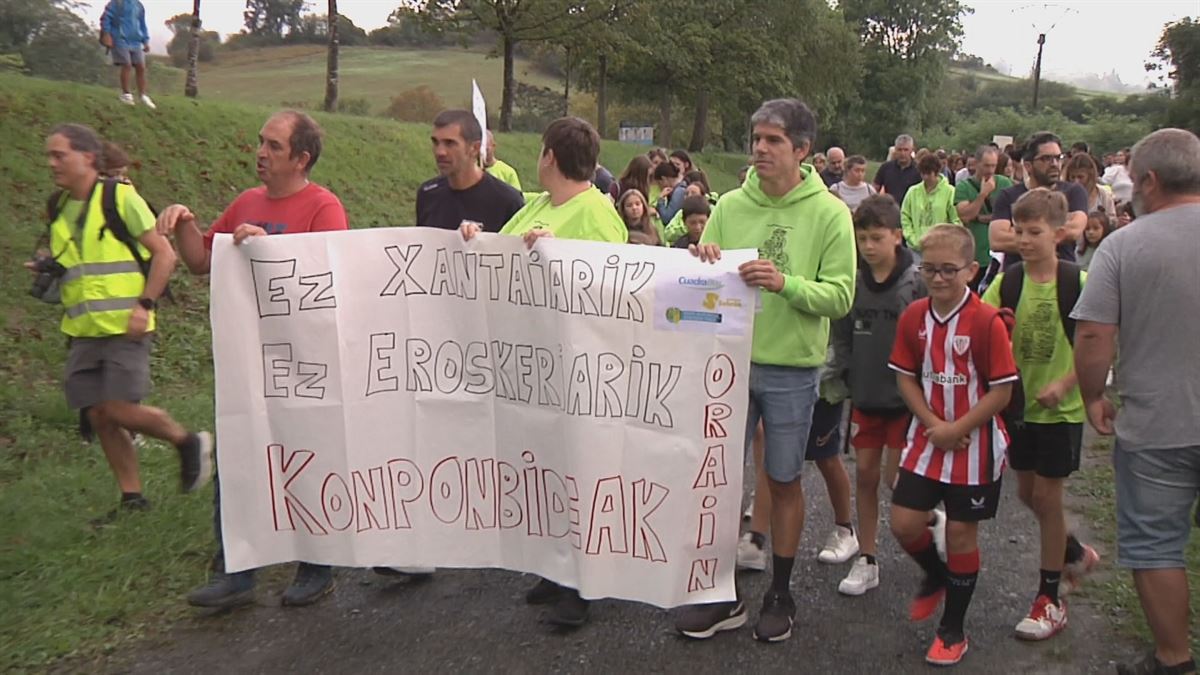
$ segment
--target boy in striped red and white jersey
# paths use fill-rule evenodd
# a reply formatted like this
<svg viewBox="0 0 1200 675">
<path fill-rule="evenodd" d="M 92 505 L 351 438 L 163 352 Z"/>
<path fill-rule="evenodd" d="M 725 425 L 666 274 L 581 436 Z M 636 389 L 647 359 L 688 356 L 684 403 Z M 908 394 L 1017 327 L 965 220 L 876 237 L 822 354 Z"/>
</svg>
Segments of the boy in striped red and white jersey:
<svg viewBox="0 0 1200 675">
<path fill-rule="evenodd" d="M 999 414 L 1007 404 L 1018 375 L 1006 326 L 997 310 L 981 302 L 967 287 L 977 270 L 972 233 L 960 225 L 936 225 L 922 239 L 923 261 L 919 268 L 928 288 L 929 299 L 911 304 L 900 317 L 889 366 L 896 371 L 901 395 L 914 415 L 893 496 L 891 527 L 899 542 L 927 574 L 912 605 L 910 616 L 915 622 L 931 617 L 944 597 L 947 603 L 937 633 L 925 659 L 940 666 L 960 662 L 968 647 L 963 624 L 979 570 L 978 522 L 995 517 L 1008 437 Z M 941 502 L 946 512 L 946 563 L 940 559 L 928 526 L 931 512 Z"/>
</svg>

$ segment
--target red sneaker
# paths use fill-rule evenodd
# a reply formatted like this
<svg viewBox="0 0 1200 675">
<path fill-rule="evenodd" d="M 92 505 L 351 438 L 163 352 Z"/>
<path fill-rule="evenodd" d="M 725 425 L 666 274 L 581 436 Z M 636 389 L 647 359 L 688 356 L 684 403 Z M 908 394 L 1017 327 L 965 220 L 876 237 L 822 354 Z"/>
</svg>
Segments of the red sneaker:
<svg viewBox="0 0 1200 675">
<path fill-rule="evenodd" d="M 934 642 L 929 649 L 926 656 L 926 661 L 932 665 L 943 666 L 950 666 L 955 665 L 960 662 L 965 654 L 968 650 L 968 641 L 965 637 L 959 642 L 952 645 L 946 645 L 940 636 L 935 636 Z"/>
<path fill-rule="evenodd" d="M 1083 544 L 1083 556 L 1079 561 L 1065 565 L 1063 571 L 1059 594 L 1066 595 L 1078 589 L 1082 584 L 1083 579 L 1093 571 L 1100 560 L 1100 555 L 1093 547 Z"/>
<path fill-rule="evenodd" d="M 945 595 L 945 588 L 940 588 L 928 595 L 915 597 L 912 601 L 910 607 L 910 620 L 916 622 L 924 621 L 932 616 L 936 611 L 940 605 Z"/>
<path fill-rule="evenodd" d="M 1067 608 L 1064 600 L 1060 599 L 1057 605 L 1051 602 L 1050 598 L 1045 595 L 1038 595 L 1027 617 L 1017 624 L 1015 630 L 1017 637 L 1025 640 L 1038 641 L 1048 639 L 1062 631 L 1067 626 Z"/>
</svg>

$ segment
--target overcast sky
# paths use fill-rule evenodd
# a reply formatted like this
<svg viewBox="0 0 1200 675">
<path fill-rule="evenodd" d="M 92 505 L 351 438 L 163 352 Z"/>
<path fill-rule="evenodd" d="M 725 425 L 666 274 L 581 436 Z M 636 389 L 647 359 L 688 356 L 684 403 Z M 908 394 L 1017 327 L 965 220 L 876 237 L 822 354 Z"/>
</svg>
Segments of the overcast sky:
<svg viewBox="0 0 1200 675">
<path fill-rule="evenodd" d="M 995 65 L 1007 64 L 1015 76 L 1029 74 L 1036 56 L 1038 32 L 1047 32 L 1042 71 L 1051 77 L 1115 71 L 1126 84 L 1143 84 L 1146 80 L 1144 64 L 1155 45 L 1164 24 L 1189 15 L 1200 17 L 1200 0 L 1096 0 L 1052 2 L 1032 2 L 1017 0 L 966 0 L 975 13 L 965 17 L 963 49 Z M 226 34 L 241 30 L 245 0 L 203 0 L 204 28 Z M 396 0 L 339 0 L 339 11 L 367 31 L 385 24 L 389 13 L 399 4 Z M 162 52 L 170 34 L 163 24 L 168 17 L 191 11 L 191 0 L 143 0 L 155 50 Z M 86 16 L 96 24 L 104 4 L 103 0 L 92 0 Z M 325 2 L 310 2 L 310 10 L 322 13 Z"/>
</svg>

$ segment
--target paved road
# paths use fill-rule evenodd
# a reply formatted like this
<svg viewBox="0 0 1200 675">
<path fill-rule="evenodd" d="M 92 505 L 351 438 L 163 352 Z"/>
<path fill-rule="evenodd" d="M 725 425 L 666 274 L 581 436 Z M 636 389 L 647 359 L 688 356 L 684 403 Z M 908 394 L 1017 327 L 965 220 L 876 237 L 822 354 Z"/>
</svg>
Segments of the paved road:
<svg viewBox="0 0 1200 675">
<path fill-rule="evenodd" d="M 823 566 L 814 556 L 829 527 L 831 512 L 819 474 L 811 464 L 805 480 L 810 515 L 792 585 L 799 607 L 795 636 L 783 645 L 766 645 L 753 641 L 749 627 L 698 643 L 676 636 L 667 612 L 651 607 L 613 600 L 594 603 L 591 624 L 573 633 L 561 633 L 541 620 L 542 610 L 523 604 L 522 595 L 533 579 L 514 573 L 492 570 L 447 570 L 425 583 L 394 582 L 360 570 L 339 570 L 337 592 L 314 608 L 280 609 L 277 599 L 291 571 L 281 571 L 260 584 L 257 605 L 222 616 L 196 616 L 172 629 L 165 639 L 113 658 L 106 670 L 132 673 L 427 672 L 681 672 L 696 673 L 784 671 L 803 673 L 909 673 L 927 670 L 923 660 L 936 621 L 914 626 L 906 620 L 907 602 L 920 574 L 884 531 L 881 540 L 882 587 L 860 598 L 840 597 L 835 588 L 849 565 Z M 1037 583 L 1036 526 L 1015 497 L 1015 481 L 1009 481 L 998 519 L 981 528 L 982 572 L 967 622 L 972 648 L 957 673 L 1073 673 L 1112 672 L 1111 660 L 1131 654 L 1084 598 L 1070 604 L 1070 628 L 1048 643 L 1028 644 L 1012 638 L 1013 625 L 1026 613 Z M 754 617 L 768 580 L 765 574 L 744 573 L 740 579 Z"/>
</svg>

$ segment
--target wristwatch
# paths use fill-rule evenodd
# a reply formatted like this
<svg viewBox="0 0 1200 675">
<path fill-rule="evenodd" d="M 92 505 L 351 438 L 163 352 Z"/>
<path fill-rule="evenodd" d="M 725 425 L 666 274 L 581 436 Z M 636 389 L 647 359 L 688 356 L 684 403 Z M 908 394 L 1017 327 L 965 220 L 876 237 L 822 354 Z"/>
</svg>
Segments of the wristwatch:
<svg viewBox="0 0 1200 675">
<path fill-rule="evenodd" d="M 138 299 L 138 305 L 144 309 L 148 311 L 153 311 L 156 307 L 155 301 L 147 297 L 142 297 Z"/>
</svg>

